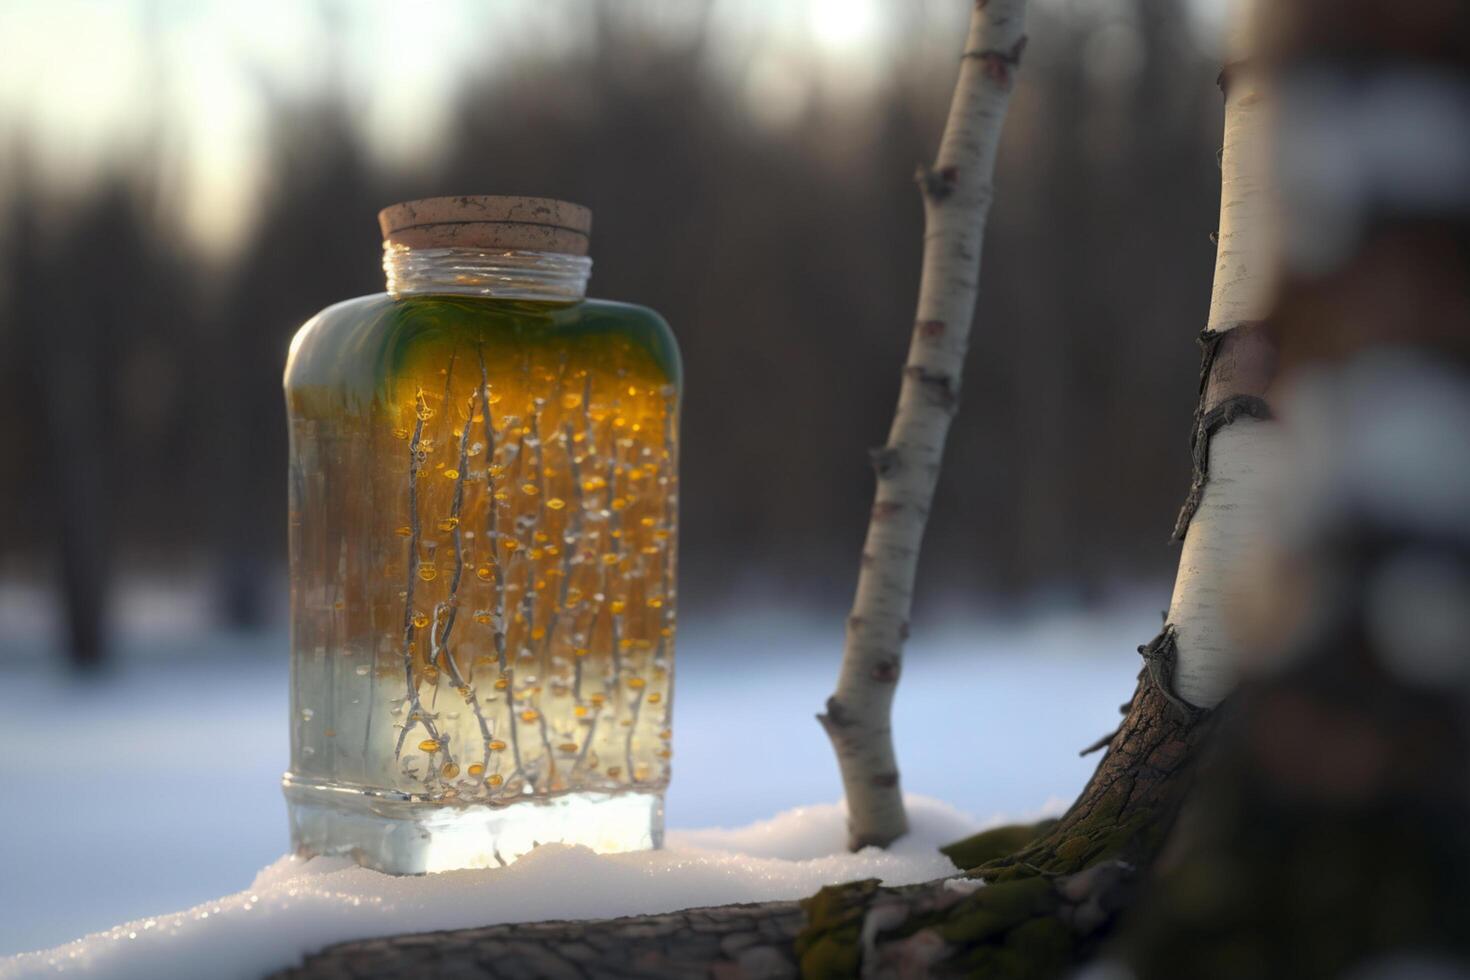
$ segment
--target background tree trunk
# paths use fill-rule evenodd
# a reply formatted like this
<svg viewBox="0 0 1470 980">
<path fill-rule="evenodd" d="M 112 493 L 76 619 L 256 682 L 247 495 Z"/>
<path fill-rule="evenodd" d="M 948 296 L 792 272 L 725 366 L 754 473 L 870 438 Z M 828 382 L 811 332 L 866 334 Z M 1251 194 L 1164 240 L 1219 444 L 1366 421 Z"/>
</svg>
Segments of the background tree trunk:
<svg viewBox="0 0 1470 980">
<path fill-rule="evenodd" d="M 877 484 L 836 690 L 818 718 L 832 742 L 841 771 L 849 815 L 850 847 L 885 846 L 908 831 L 891 731 L 891 705 L 901 668 L 919 551 L 939 473 L 946 435 L 958 404 L 962 368 L 975 308 L 983 234 L 991 200 L 995 160 L 1015 73 L 1025 46 L 1024 0 L 975 0 L 955 92 L 935 165 L 918 173 L 926 220 L 919 302 L 896 412 L 887 444 L 871 453 Z"/>
</svg>

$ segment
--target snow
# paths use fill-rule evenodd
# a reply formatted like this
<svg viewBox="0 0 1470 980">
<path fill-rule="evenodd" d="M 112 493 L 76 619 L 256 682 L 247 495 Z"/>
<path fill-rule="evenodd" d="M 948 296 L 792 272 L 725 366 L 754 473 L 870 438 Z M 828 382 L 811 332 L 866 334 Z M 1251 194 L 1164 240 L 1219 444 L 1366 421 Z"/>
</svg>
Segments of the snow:
<svg viewBox="0 0 1470 980">
<path fill-rule="evenodd" d="M 894 853 L 850 856 L 841 851 L 840 816 L 832 805 L 769 815 L 841 795 L 829 744 L 812 717 L 830 691 L 841 646 L 841 613 L 793 615 L 767 605 L 745 607 L 742 616 L 687 617 L 678 652 L 674 779 L 666 802 L 671 846 L 659 855 L 599 856 L 570 849 L 539 851 L 509 869 L 465 874 L 467 918 L 414 920 L 444 878 L 378 879 L 387 892 L 368 889 L 373 874 L 324 862 L 277 861 L 288 844 L 279 777 L 286 758 L 285 636 L 221 637 L 193 614 L 171 628 L 162 612 L 123 638 L 123 667 L 96 682 L 78 683 L 48 669 L 44 634 L 28 626 L 0 633 L 0 680 L 9 696 L 0 727 L 11 749 L 0 758 L 8 805 L 0 810 L 0 955 L 50 946 L 125 920 L 144 937 L 169 921 L 201 930 L 219 963 L 264 968 L 261 956 L 294 956 L 305 945 L 358 935 L 378 916 L 394 930 L 492 922 L 499 892 L 523 908 L 522 875 L 563 875 L 578 885 L 559 895 L 548 889 L 528 918 L 623 914 L 652 908 L 635 902 L 675 899 L 682 905 L 809 894 L 819 883 L 872 875 L 897 880 L 941 876 L 950 869 L 932 849 L 980 826 L 1057 810 L 1073 797 L 1096 762 L 1076 752 L 1115 726 L 1139 666 L 1135 647 L 1158 630 L 1159 592 L 1089 611 L 1064 608 L 930 614 L 917 621 L 894 712 L 905 790 L 953 804 L 921 803 L 914 836 Z M 156 940 L 89 940 L 107 975 L 129 975 L 101 949 L 167 949 Z M 231 909 L 228 893 L 261 894 L 250 913 L 237 909 L 217 921 L 212 908 Z M 263 911 L 271 936 L 223 929 Z M 0 974 L 26 975 L 44 960 L 29 958 L 5 963 Z M 594 868 L 608 905 L 584 887 Z M 161 959 L 144 959 L 151 976 L 168 975 Z M 253 891 L 239 892 L 267 864 Z M 192 907 L 180 920 L 164 913 Z M 45 742 L 44 755 L 24 749 Z M 688 830 L 719 825 L 737 830 Z"/>
<path fill-rule="evenodd" d="M 179 913 L 136 920 L 49 951 L 23 955 L 0 965 L 0 977 L 71 975 L 146 980 L 208 976 L 252 978 L 295 964 L 303 954 L 341 940 L 391 934 L 560 918 L 603 918 L 722 904 L 805 897 L 825 884 L 868 878 L 903 884 L 935 879 L 956 870 L 935 848 L 978 829 L 975 821 L 947 805 L 920 797 L 909 797 L 913 832 L 888 852 L 870 848 L 856 854 L 846 853 L 843 808 L 837 804 L 800 808 L 742 829 L 674 832 L 662 851 L 599 855 L 583 847 L 546 844 L 504 868 L 398 878 L 359 868 L 346 859 L 284 857 L 262 871 L 247 889 Z"/>
</svg>

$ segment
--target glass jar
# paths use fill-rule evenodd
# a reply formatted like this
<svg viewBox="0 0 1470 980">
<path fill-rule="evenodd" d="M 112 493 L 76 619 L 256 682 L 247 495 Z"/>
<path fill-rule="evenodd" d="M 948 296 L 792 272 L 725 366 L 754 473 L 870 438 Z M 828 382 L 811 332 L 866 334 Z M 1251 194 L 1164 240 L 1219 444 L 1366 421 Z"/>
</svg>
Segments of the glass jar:
<svg viewBox="0 0 1470 980">
<path fill-rule="evenodd" d="M 538 198 L 462 197 L 409 202 L 381 212 L 388 292 L 337 303 L 307 321 L 292 341 L 284 378 L 290 428 L 291 766 L 283 781 L 297 853 L 350 855 L 360 864 L 395 874 L 503 864 L 540 843 L 560 841 L 613 851 L 659 847 L 669 765 L 676 566 L 679 355 L 669 327 L 652 309 L 585 298 L 590 211 L 575 205 Z"/>
</svg>

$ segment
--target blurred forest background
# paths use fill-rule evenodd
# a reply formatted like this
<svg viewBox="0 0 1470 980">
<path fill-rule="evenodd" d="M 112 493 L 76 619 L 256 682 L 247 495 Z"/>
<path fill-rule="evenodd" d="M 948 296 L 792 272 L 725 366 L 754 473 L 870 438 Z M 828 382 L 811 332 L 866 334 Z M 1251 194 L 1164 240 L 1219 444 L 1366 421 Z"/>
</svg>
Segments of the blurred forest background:
<svg viewBox="0 0 1470 980">
<path fill-rule="evenodd" d="M 118 138 L 95 145 L 49 126 L 46 89 L 0 73 L 0 143 L 0 578 L 8 590 L 65 597 L 79 650 L 103 649 L 118 584 L 142 576 L 205 589 L 217 622 L 242 629 L 278 621 L 284 604 L 285 437 L 280 377 L 289 337 L 319 307 L 383 288 L 375 211 L 392 201 L 452 192 L 566 197 L 594 208 L 592 294 L 654 306 L 674 325 L 686 359 L 681 558 L 684 613 L 772 598 L 839 609 L 849 596 L 872 490 L 866 450 L 886 436 L 916 296 L 922 216 L 911 173 L 936 150 L 963 40 L 964 3 L 579 2 L 507 5 L 525 16 L 465 15 L 441 53 L 406 33 L 365 55 L 352 47 L 376 5 L 316 3 L 287 58 L 311 69 L 284 73 L 220 40 L 170 41 L 171 22 L 189 8 L 160 2 L 81 6 L 77 17 L 122 16 L 137 93 Z M 1031 14 L 1031 42 L 1003 142 L 976 331 L 920 575 L 922 595 L 1004 605 L 1043 594 L 1096 599 L 1127 583 L 1163 581 L 1177 559 L 1165 542 L 1188 478 L 1187 440 L 1214 253 L 1220 101 L 1211 11 L 1168 0 L 1038 0 Z M 180 122 L 202 64 L 240 77 L 258 135 L 249 169 L 233 161 L 205 126 Z M 0 45 L 50 58 L 80 57 L 63 38 L 32 30 L 20 0 L 2 0 Z M 418 64 L 452 80 L 431 99 L 391 77 Z M 445 4 L 406 3 L 408 17 L 455 17 Z M 229 195 L 196 192 L 200 158 Z"/>
</svg>

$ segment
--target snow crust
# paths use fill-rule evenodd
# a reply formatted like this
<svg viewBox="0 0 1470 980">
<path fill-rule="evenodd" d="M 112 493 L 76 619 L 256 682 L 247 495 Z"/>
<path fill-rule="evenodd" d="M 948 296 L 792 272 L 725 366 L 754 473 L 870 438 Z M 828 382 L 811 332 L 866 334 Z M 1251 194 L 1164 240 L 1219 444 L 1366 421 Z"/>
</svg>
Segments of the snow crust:
<svg viewBox="0 0 1470 980">
<path fill-rule="evenodd" d="M 303 954 L 346 939 L 514 922 L 625 916 L 723 904 L 806 897 L 824 885 L 869 877 L 901 885 L 952 875 L 956 869 L 936 848 L 981 829 L 981 824 L 953 807 L 927 797 L 909 796 L 911 833 L 886 852 L 871 847 L 855 854 L 845 851 L 845 815 L 841 804 L 800 807 L 740 828 L 671 831 L 666 850 L 601 856 L 584 847 L 544 845 L 504 868 L 398 878 L 356 867 L 346 859 L 283 857 L 259 872 L 250 888 L 179 912 L 135 920 L 51 949 L 0 960 L 0 977 L 83 976 L 146 980 L 202 977 L 255 978 L 295 964 Z"/>
</svg>

